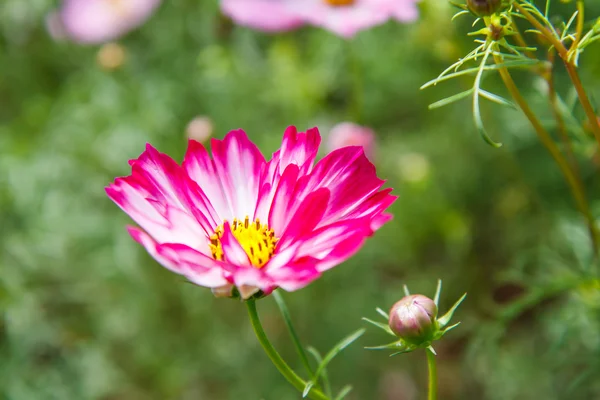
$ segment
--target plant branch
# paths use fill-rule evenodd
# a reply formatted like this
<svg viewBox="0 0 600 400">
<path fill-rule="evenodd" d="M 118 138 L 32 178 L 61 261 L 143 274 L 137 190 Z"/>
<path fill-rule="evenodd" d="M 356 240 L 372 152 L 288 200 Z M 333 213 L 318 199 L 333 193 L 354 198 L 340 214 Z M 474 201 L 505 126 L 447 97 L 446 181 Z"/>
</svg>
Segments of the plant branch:
<svg viewBox="0 0 600 400">
<path fill-rule="evenodd" d="M 559 167 L 565 178 L 580 211 L 586 220 L 592 244 L 593 253 L 597 256 L 598 252 L 598 235 L 594 219 L 590 211 L 583 187 L 575 176 L 568 163 L 552 139 L 550 135 L 544 128 L 520 93 L 507 68 L 499 68 L 500 75 L 505 85 L 515 101 L 519 106 L 533 127 L 539 139 L 546 148 Z M 494 54 L 494 59 L 497 64 L 504 62 L 500 56 Z"/>
<path fill-rule="evenodd" d="M 600 148 L 600 124 L 585 90 L 582 84 L 576 67 L 570 56 L 570 51 L 576 51 L 576 47 L 571 46 L 571 50 L 567 50 L 563 43 L 551 32 L 544 26 L 524 7 L 517 2 L 514 2 L 513 5 L 553 46 L 563 61 L 572 82 L 577 92 L 579 100 L 589 121 L 597 143 Z M 578 8 L 580 8 L 578 18 L 581 17 L 581 20 L 578 19 L 578 26 L 576 30 L 583 29 L 583 1 L 578 1 Z M 581 33 L 575 37 L 577 42 L 580 39 Z"/>
</svg>

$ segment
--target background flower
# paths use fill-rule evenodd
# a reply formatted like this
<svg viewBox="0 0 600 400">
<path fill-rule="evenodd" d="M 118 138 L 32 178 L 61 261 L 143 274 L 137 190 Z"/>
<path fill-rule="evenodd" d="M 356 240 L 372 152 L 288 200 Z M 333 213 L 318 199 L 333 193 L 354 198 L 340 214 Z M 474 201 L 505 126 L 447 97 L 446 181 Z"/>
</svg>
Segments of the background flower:
<svg viewBox="0 0 600 400">
<path fill-rule="evenodd" d="M 76 42 L 93 44 L 106 42 L 114 39 L 136 28 L 148 19 L 160 3 L 160 0 L 65 0 L 60 10 L 61 20 L 67 35 Z"/>
<path fill-rule="evenodd" d="M 297 15 L 289 9 L 285 0 L 221 0 L 221 9 L 223 13 L 231 18 L 238 24 L 269 32 L 285 31 L 297 28 L 304 24 L 303 20 Z"/>
<path fill-rule="evenodd" d="M 309 0 L 301 1 L 287 0 L 291 8 L 309 23 L 326 29 L 342 37 L 349 38 L 361 31 L 384 23 L 391 18 L 404 22 L 416 20 L 418 14 L 415 0 L 352 0 L 335 2 L 328 0 Z"/>
<path fill-rule="evenodd" d="M 343 122 L 334 126 L 331 130 L 328 136 L 327 142 L 329 150 L 332 150 L 347 146 L 362 146 L 366 156 L 371 160 L 373 160 L 375 149 L 375 135 L 372 129 L 370 128 L 349 122 Z"/>
</svg>

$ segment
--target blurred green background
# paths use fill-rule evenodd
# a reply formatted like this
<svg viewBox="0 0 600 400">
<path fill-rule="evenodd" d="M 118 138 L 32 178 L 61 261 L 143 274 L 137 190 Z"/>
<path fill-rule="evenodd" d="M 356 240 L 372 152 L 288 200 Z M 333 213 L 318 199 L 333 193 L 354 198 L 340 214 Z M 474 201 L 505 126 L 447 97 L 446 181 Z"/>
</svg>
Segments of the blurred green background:
<svg viewBox="0 0 600 400">
<path fill-rule="evenodd" d="M 0 15 L 0 399 L 255 399 L 280 400 L 301 398 L 276 372 L 254 338 L 243 303 L 213 297 L 209 290 L 192 285 L 158 265 L 126 232 L 130 219 L 104 195 L 104 187 L 116 177 L 129 174 L 127 160 L 139 156 L 147 142 L 180 161 L 186 146 L 186 124 L 200 114 L 213 119 L 216 138 L 235 128 L 244 128 L 267 156 L 277 149 L 285 126 L 296 125 L 301 131 L 317 125 L 325 137 L 334 124 L 347 120 L 370 126 L 377 132 L 376 166 L 400 198 L 391 209 L 396 218 L 370 239 L 358 255 L 301 291 L 284 295 L 303 341 L 324 352 L 349 332 L 365 325 L 360 317 L 376 318 L 375 307 L 388 308 L 402 296 L 403 283 L 413 291 L 433 295 L 438 277 L 445 281 L 441 301 L 443 311 L 466 291 L 470 295 L 454 317 L 463 324 L 438 344 L 441 399 L 599 399 L 600 393 L 600 298 L 598 284 L 570 284 L 592 268 L 586 229 L 560 173 L 520 113 L 485 103 L 482 112 L 491 135 L 505 145 L 497 150 L 483 143 L 473 126 L 468 101 L 430 112 L 426 105 L 471 86 L 469 76 L 420 92 L 419 87 L 472 48 L 472 38 L 467 38 L 471 17 L 450 23 L 453 10 L 442 0 L 424 0 L 419 21 L 408 26 L 391 22 L 346 41 L 311 26 L 287 34 L 269 35 L 233 25 L 219 14 L 217 0 L 167 0 L 145 25 L 117 41 L 125 50 L 125 62 L 112 70 L 98 64 L 99 47 L 52 41 L 45 28 L 45 15 L 59 4 L 49 0 L 1 0 Z M 349 399 L 422 400 L 426 383 L 425 354 L 416 353 L 390 358 L 387 353 L 365 351 L 361 347 L 386 343 L 389 337 L 371 328 L 366 335 L 332 362 L 329 372 L 336 389 L 351 382 L 355 389 Z M 291 364 L 301 368 L 272 297 L 258 303 L 268 335 Z M 595 216 L 600 215 L 598 170 L 587 143 L 577 143 L 583 174 Z M 581 76 L 590 94 L 600 100 L 600 46 L 596 43 L 581 58 Z M 538 81 L 525 73 L 516 73 L 520 87 L 552 130 L 552 120 Z M 483 86 L 504 93 L 497 77 L 490 75 Z M 559 90 L 568 97 L 566 74 L 558 69 Z M 587 1 L 589 16 L 600 14 L 600 4 Z"/>
</svg>

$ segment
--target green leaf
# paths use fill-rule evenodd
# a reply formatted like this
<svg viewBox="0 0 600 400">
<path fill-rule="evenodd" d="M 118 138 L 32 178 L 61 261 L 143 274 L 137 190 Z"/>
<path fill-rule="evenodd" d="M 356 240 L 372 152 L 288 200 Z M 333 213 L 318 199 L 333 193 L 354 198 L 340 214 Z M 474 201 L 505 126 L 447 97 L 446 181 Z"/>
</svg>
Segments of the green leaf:
<svg viewBox="0 0 600 400">
<path fill-rule="evenodd" d="M 374 321 L 370 319 L 363 317 L 362 319 L 367 322 L 371 324 L 380 328 L 385 331 L 389 334 L 393 336 L 395 336 L 395 335 L 387 324 L 382 323 Z"/>
<path fill-rule="evenodd" d="M 517 110 L 517 108 L 515 104 L 508 100 L 502 97 L 487 91 L 480 89 L 480 95 L 485 98 L 498 104 L 510 107 L 511 108 Z"/>
<path fill-rule="evenodd" d="M 460 100 L 469 96 L 473 93 L 473 89 L 469 89 L 467 90 L 443 99 L 429 105 L 428 107 L 430 110 L 442 107 Z"/>
<path fill-rule="evenodd" d="M 317 368 L 314 376 L 311 380 L 313 386 L 318 379 L 320 375 L 327 366 L 332 359 L 343 350 L 355 341 L 364 334 L 366 330 L 363 328 L 361 328 L 346 337 L 336 344 L 325 356 L 322 361 Z M 305 387 L 306 394 L 308 392 Z"/>
<path fill-rule="evenodd" d="M 376 311 L 381 315 L 387 320 L 389 320 L 389 314 L 385 312 L 385 311 L 380 308 L 376 308 Z"/>
<path fill-rule="evenodd" d="M 489 144 L 496 148 L 502 145 L 493 141 L 486 132 L 480 112 L 479 102 L 479 98 L 481 81 L 485 65 L 490 54 L 492 48 L 492 44 L 489 44 L 485 51 L 484 55 L 480 64 L 479 70 L 475 78 L 475 79 L 472 91 L 473 95 L 472 111 L 475 125 L 483 139 Z"/>
<path fill-rule="evenodd" d="M 458 12 L 452 16 L 451 21 L 453 21 L 457 18 L 463 15 L 467 15 L 471 13 L 470 12 L 466 10 L 463 10 Z"/>
<path fill-rule="evenodd" d="M 347 385 L 345 386 L 344 386 L 337 396 L 336 396 L 334 400 L 342 400 L 352 391 L 352 387 L 351 385 Z"/>
<path fill-rule="evenodd" d="M 365 347 L 365 349 L 370 350 L 385 350 L 389 349 L 403 351 L 407 350 L 408 351 L 414 350 L 415 346 L 407 344 L 407 343 L 400 339 L 394 342 L 383 345 L 377 346 L 373 346 Z"/>
<path fill-rule="evenodd" d="M 468 293 L 465 293 L 451 308 L 445 315 L 438 319 L 438 322 L 443 329 L 447 324 L 448 324 L 452 317 L 454 313 L 458 307 L 466 297 Z"/>
<path fill-rule="evenodd" d="M 321 377 L 323 384 L 324 390 L 326 395 L 330 398 L 332 397 L 331 392 L 331 387 L 328 375 L 327 369 L 326 368 L 321 371 Z M 323 360 L 321 355 L 315 347 L 309 346 L 306 350 L 316 359 L 317 365 L 321 364 Z"/>
<path fill-rule="evenodd" d="M 302 394 L 302 397 L 305 398 L 306 398 L 308 394 L 314 385 L 314 382 L 312 381 L 308 381 L 306 385 Z"/>
<path fill-rule="evenodd" d="M 434 302 L 439 309 L 439 299 L 441 294 L 442 286 L 442 280 L 440 279 L 438 279 L 436 290 L 434 297 Z"/>
<path fill-rule="evenodd" d="M 280 292 L 276 290 L 273 292 L 273 296 L 282 315 L 286 326 L 289 332 L 297 352 L 304 366 L 310 377 L 312 377 L 314 374 L 299 338 L 293 326 L 289 312 L 284 300 Z"/>
</svg>

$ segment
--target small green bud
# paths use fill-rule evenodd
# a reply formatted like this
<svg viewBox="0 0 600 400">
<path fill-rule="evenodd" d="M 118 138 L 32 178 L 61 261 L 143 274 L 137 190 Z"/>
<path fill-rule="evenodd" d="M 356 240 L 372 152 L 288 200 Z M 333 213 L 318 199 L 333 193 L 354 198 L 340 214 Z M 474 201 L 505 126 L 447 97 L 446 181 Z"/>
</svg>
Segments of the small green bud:
<svg viewBox="0 0 600 400">
<path fill-rule="evenodd" d="M 466 4 L 469 10 L 474 14 L 481 17 L 491 15 L 495 13 L 501 9 L 503 1 L 501 0 L 466 0 Z"/>
<path fill-rule="evenodd" d="M 423 295 L 410 295 L 403 298 L 392 306 L 389 315 L 389 326 L 392 332 L 409 344 L 418 345 L 432 341 L 436 332 L 438 331 L 438 325 L 436 319 L 438 310 L 434 301 Z"/>
</svg>

